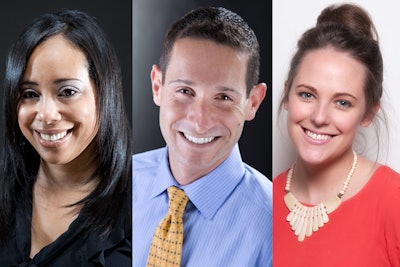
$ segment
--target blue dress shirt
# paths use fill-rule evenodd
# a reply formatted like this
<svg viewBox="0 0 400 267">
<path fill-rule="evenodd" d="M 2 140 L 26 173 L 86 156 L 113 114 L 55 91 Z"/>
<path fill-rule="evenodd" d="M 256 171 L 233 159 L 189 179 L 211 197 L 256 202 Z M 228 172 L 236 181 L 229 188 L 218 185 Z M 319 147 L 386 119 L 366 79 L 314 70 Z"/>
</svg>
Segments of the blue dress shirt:
<svg viewBox="0 0 400 267">
<path fill-rule="evenodd" d="M 152 237 L 158 223 L 164 218 L 168 211 L 168 197 L 166 189 L 173 185 L 183 189 L 186 193 L 190 200 L 186 207 L 183 218 L 184 224 L 184 239 L 181 266 L 193 267 L 204 266 L 210 267 L 217 266 L 242 267 L 263 266 L 272 266 L 272 192 L 271 182 L 258 171 L 242 162 L 238 146 L 236 145 L 227 159 L 213 171 L 190 184 L 183 186 L 178 185 L 170 171 L 168 161 L 168 147 L 133 155 L 133 238 L 132 247 L 134 267 L 142 267 L 146 264 Z"/>
</svg>

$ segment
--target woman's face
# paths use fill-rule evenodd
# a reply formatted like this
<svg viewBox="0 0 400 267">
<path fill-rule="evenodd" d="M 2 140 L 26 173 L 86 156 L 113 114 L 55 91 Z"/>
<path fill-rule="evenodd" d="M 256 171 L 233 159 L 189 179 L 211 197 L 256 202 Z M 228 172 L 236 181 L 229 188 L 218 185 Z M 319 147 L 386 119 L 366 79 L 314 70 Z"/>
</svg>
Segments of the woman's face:
<svg viewBox="0 0 400 267">
<path fill-rule="evenodd" d="M 288 112 L 287 123 L 289 134 L 298 152 L 299 157 L 308 164 L 322 164 L 342 156 L 346 153 L 351 153 L 352 145 L 359 125 L 368 126 L 372 120 L 366 118 L 366 101 L 364 91 L 366 72 L 365 67 L 346 53 L 329 48 L 325 48 L 308 52 L 300 64 L 296 75 L 291 86 L 288 99 L 283 105 Z"/>
<path fill-rule="evenodd" d="M 21 131 L 45 162 L 56 164 L 67 164 L 79 158 L 84 154 L 93 156 L 92 146 L 89 146 L 98 132 L 98 111 L 96 105 L 96 92 L 94 82 L 90 79 L 88 71 L 88 63 L 82 51 L 60 35 L 56 35 L 45 41 L 35 48 L 28 61 L 20 86 L 21 98 L 18 108 L 18 121 Z M 81 153 L 85 151 L 89 153 Z"/>
</svg>

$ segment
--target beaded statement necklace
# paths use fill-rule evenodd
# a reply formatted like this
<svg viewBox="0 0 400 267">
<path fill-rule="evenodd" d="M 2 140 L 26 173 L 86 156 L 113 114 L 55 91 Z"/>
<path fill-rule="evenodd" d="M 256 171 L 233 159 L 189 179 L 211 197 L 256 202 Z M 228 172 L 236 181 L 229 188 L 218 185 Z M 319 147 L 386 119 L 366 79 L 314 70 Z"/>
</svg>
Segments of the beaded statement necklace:
<svg viewBox="0 0 400 267">
<path fill-rule="evenodd" d="M 286 219 L 297 237 L 299 242 L 302 242 L 306 236 L 309 237 L 320 228 L 329 221 L 328 213 L 329 214 L 338 208 L 342 201 L 341 198 L 345 193 L 356 168 L 357 162 L 357 155 L 353 150 L 353 163 L 350 171 L 347 176 L 342 188 L 338 194 L 324 203 L 321 203 L 312 207 L 305 206 L 297 200 L 290 190 L 291 181 L 295 165 L 290 169 L 287 175 L 285 190 L 286 194 L 284 197 L 284 201 L 290 212 Z"/>
</svg>

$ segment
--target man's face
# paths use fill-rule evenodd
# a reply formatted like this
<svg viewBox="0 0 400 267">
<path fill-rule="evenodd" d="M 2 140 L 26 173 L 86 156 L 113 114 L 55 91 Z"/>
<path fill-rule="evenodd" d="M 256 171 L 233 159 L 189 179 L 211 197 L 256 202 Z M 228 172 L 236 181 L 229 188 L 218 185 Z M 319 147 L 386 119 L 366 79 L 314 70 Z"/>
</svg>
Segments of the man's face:
<svg viewBox="0 0 400 267">
<path fill-rule="evenodd" d="M 226 159 L 241 135 L 245 120 L 250 120 L 254 118 L 255 113 L 265 94 L 265 84 L 255 86 L 247 98 L 246 93 L 246 75 L 248 56 L 235 50 L 229 46 L 221 45 L 209 40 L 189 38 L 183 38 L 176 41 L 173 47 L 164 80 L 162 85 L 162 74 L 159 68 L 154 66 L 152 72 L 154 102 L 160 107 L 160 125 L 163 136 L 169 148 L 169 157 L 170 167 L 174 176 L 184 168 L 189 168 L 194 171 L 196 177 L 187 177 L 187 179 L 196 179 L 210 172 Z"/>
</svg>

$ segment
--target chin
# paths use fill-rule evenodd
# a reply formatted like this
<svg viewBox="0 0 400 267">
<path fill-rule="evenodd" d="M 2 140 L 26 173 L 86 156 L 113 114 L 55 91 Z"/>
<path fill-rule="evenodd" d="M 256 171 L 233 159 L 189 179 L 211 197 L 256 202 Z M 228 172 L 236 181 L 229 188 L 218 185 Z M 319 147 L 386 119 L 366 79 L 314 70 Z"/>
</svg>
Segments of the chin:
<svg viewBox="0 0 400 267">
<path fill-rule="evenodd" d="M 327 159 L 326 152 L 324 151 L 305 151 L 299 153 L 299 157 L 300 157 L 302 161 L 309 165 L 316 165 L 323 164 Z"/>
</svg>

